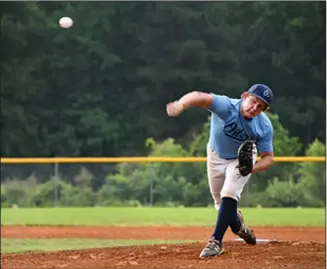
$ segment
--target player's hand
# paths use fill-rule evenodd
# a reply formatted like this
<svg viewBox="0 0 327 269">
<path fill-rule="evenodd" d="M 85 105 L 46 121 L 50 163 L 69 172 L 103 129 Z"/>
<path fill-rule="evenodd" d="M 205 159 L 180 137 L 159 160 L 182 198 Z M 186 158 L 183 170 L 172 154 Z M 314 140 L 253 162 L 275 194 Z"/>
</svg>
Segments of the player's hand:
<svg viewBox="0 0 327 269">
<path fill-rule="evenodd" d="M 175 102 L 171 102 L 166 105 L 166 110 L 168 115 L 172 117 L 178 116 L 179 115 L 183 112 L 184 108 L 184 105 L 178 101 L 173 101 Z"/>
</svg>

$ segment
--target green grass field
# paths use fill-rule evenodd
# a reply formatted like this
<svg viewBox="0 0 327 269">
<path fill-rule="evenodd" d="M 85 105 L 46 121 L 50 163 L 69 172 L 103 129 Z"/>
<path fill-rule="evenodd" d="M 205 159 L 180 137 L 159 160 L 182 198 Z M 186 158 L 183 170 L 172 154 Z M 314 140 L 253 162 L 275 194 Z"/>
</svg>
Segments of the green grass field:
<svg viewBox="0 0 327 269">
<path fill-rule="evenodd" d="M 155 207 L 131 208 L 122 208 L 118 207 L 112 208 L 17 208 L 16 209 L 6 208 L 1 209 L 1 225 L 48 225 L 53 226 L 57 225 L 82 226 L 94 225 L 95 226 L 145 226 L 165 225 L 178 226 L 210 226 L 214 225 L 217 213 L 213 208 L 159 208 Z M 47 251 L 119 246 L 153 244 L 163 243 L 168 244 L 182 242 L 177 240 L 124 240 L 92 239 L 1 239 L 1 253 L 6 253 L 32 251 Z M 284 209 L 273 208 L 244 208 L 242 211 L 246 218 L 247 225 L 256 226 L 325 226 L 325 209 L 283 208 Z"/>
<path fill-rule="evenodd" d="M 89 225 L 100 226 L 138 226 L 142 225 L 150 226 L 161 225 L 184 226 L 212 226 L 215 221 L 217 213 L 213 208 L 159 208 L 155 207 L 129 208 L 122 208 L 118 207 L 112 208 L 99 208 L 15 208 L 17 209 L 5 208 L 1 209 L 1 225 L 68 225 L 85 226 Z M 298 208 L 245 208 L 241 210 L 245 216 L 247 224 L 253 226 L 325 226 L 325 208 L 316 209 Z"/>
<path fill-rule="evenodd" d="M 183 242 L 197 242 L 194 240 L 134 240 L 121 240 L 99 239 L 1 239 L 1 253 L 14 253 L 30 251 L 48 251 L 67 250 L 80 249 L 95 248 L 106 247 L 123 246 L 127 246 L 162 244 L 171 244 Z"/>
</svg>

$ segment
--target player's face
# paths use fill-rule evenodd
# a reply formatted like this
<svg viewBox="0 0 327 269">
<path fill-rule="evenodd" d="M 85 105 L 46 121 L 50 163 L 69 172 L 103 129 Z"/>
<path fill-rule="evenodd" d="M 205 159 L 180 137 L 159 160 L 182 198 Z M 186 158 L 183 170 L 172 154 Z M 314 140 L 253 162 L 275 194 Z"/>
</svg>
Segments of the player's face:
<svg viewBox="0 0 327 269">
<path fill-rule="evenodd" d="M 246 92 L 243 97 L 242 112 L 243 116 L 248 118 L 252 118 L 259 115 L 261 112 L 265 110 L 267 105 L 261 100 L 258 98 Z"/>
</svg>

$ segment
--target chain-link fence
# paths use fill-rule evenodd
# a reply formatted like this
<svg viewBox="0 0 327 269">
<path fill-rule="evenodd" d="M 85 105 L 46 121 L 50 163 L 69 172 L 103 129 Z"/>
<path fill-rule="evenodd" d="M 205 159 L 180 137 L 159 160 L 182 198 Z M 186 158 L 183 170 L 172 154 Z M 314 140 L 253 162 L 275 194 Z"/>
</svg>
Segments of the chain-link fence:
<svg viewBox="0 0 327 269">
<path fill-rule="evenodd" d="M 1 163 L 1 207 L 9 207 L 16 206 L 20 207 L 87 206 L 212 206 L 212 200 L 207 179 L 205 162 L 146 162 L 142 163 L 125 162 L 121 163 L 75 163 L 7 164 Z M 267 171 L 253 175 L 243 190 L 240 205 L 246 207 L 261 206 L 268 207 L 325 206 L 325 188 L 326 168 L 323 157 L 322 159 L 309 162 L 290 162 L 276 163 Z"/>
</svg>

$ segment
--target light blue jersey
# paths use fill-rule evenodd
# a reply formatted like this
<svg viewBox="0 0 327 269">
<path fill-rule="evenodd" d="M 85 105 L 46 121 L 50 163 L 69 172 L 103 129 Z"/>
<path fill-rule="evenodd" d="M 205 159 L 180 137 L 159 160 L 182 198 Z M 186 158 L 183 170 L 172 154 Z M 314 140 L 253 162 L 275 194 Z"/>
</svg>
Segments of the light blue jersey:
<svg viewBox="0 0 327 269">
<path fill-rule="evenodd" d="M 242 142 L 248 139 L 252 139 L 256 141 L 256 145 L 259 152 L 273 152 L 273 145 L 272 141 L 273 137 L 273 128 L 270 120 L 265 113 L 261 113 L 257 116 L 249 120 L 243 117 L 240 111 L 240 105 L 243 99 L 232 99 L 227 97 L 227 96 L 212 94 L 213 100 L 211 107 L 207 108 L 212 112 L 209 142 L 210 147 L 216 152 L 216 154 L 222 158 L 228 159 L 237 158 L 237 151 Z"/>
</svg>

